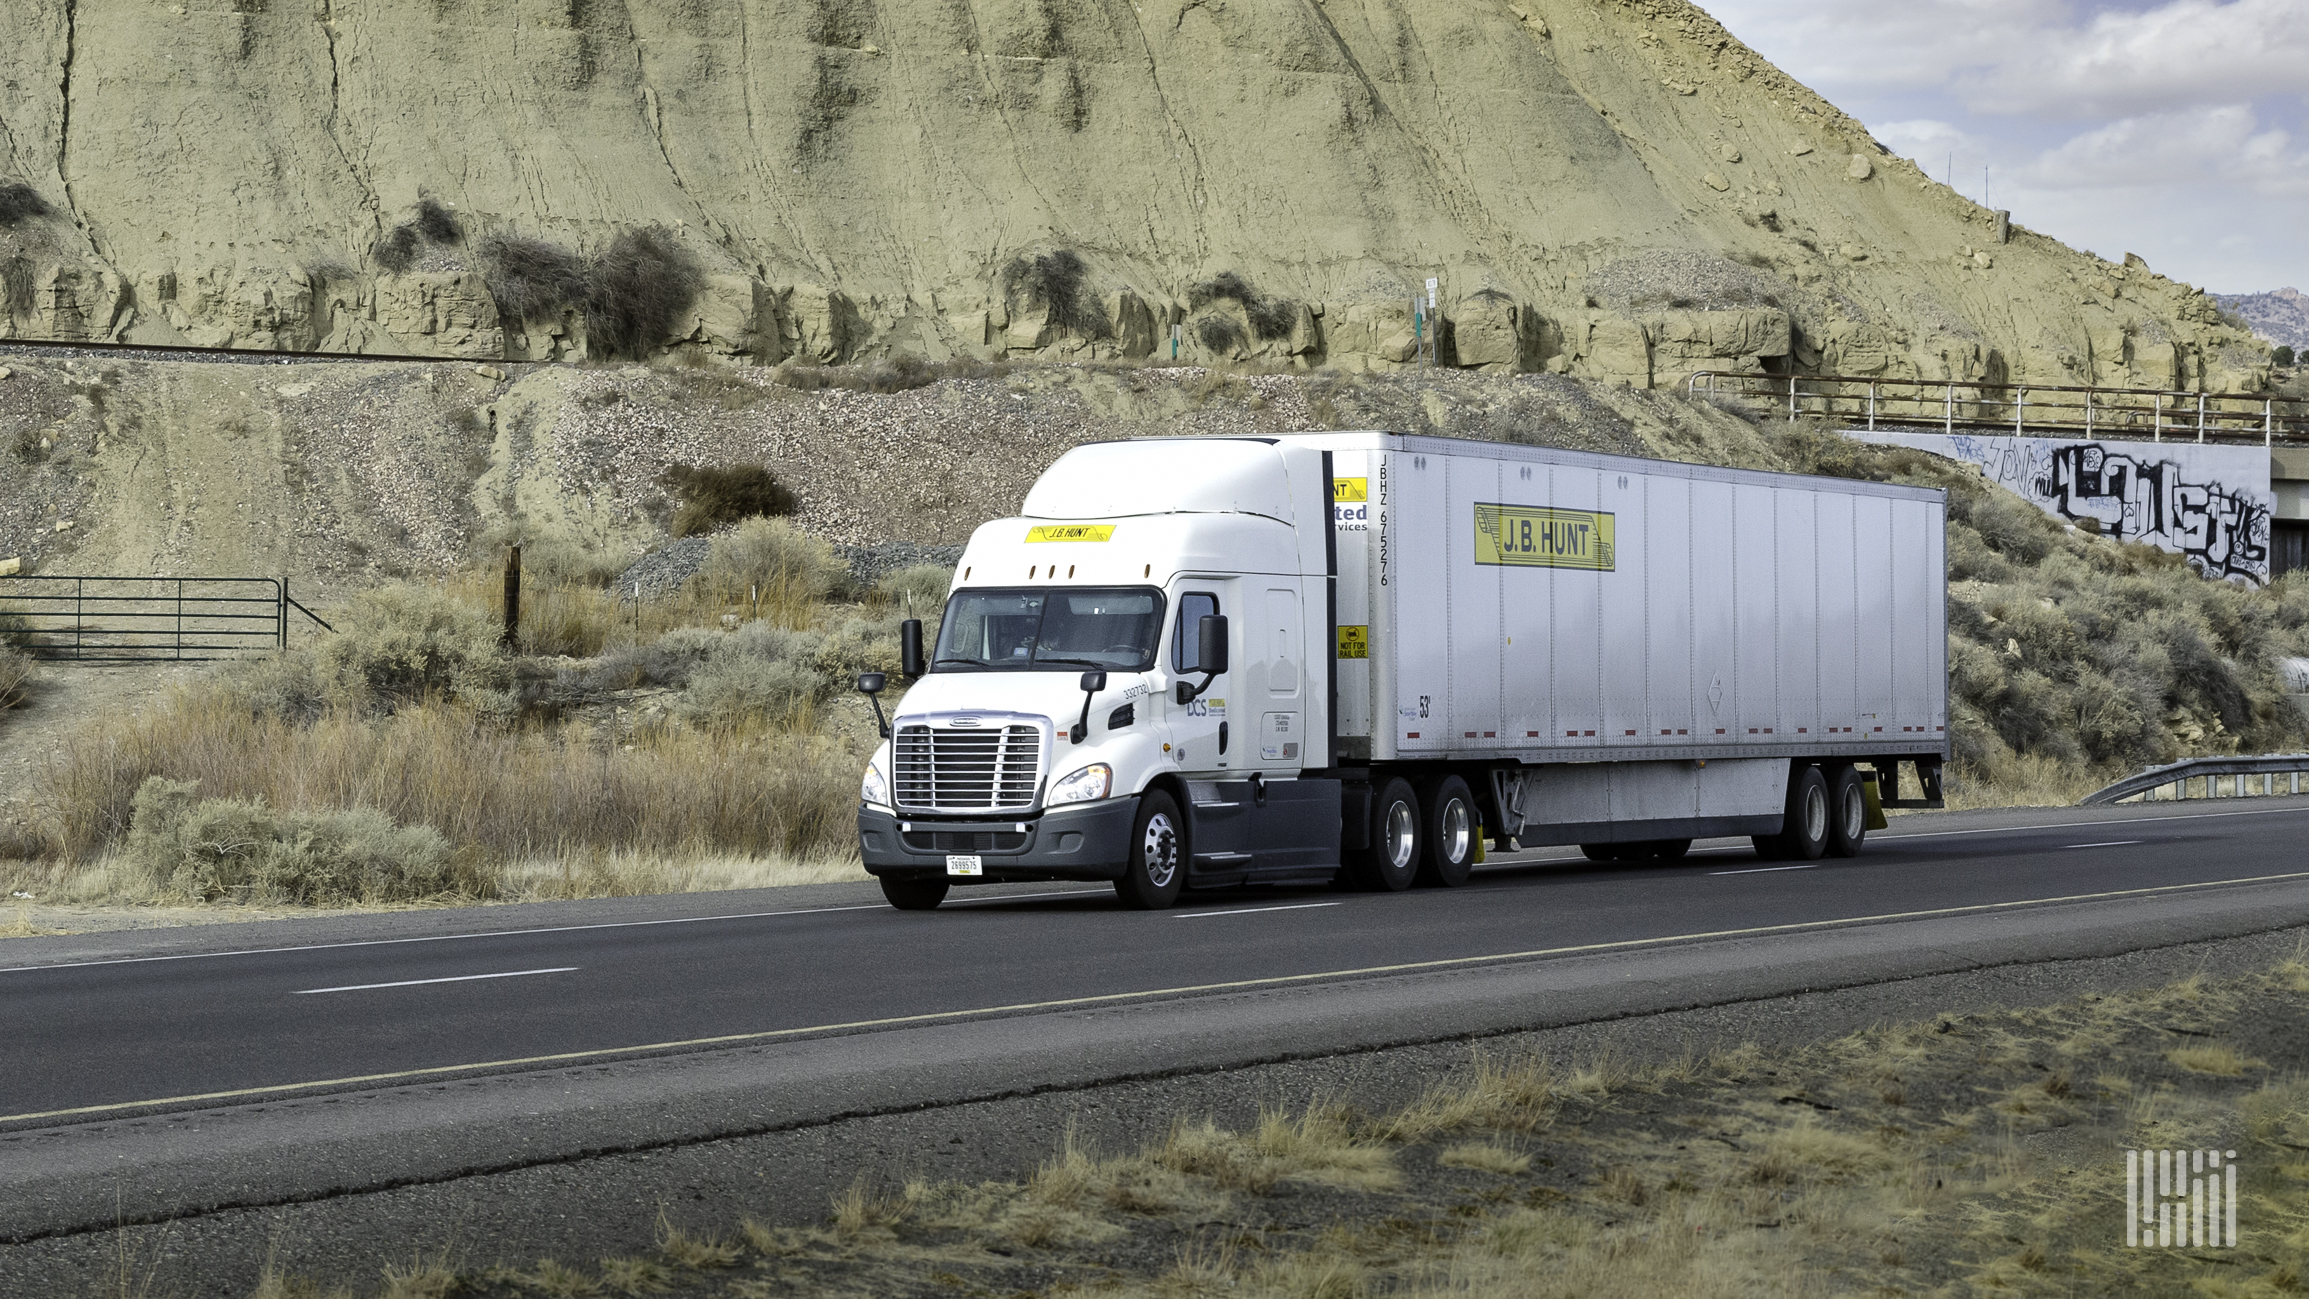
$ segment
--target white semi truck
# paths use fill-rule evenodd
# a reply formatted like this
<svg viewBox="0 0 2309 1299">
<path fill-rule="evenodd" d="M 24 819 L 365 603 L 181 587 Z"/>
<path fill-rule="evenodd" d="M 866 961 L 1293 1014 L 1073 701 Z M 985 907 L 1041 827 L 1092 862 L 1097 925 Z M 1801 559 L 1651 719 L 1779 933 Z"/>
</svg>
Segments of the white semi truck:
<svg viewBox="0 0 2309 1299">
<path fill-rule="evenodd" d="M 1133 440 L 1076 447 L 1041 475 L 1018 516 L 979 527 L 960 561 L 929 661 L 914 622 L 903 636 L 908 689 L 862 782 L 862 859 L 897 908 L 934 909 L 954 884 L 1107 879 L 1130 906 L 1165 908 L 1185 889 L 1246 883 L 1457 886 L 1492 843 L 1580 845 L 1595 860 L 1680 857 L 1694 838 L 1748 835 L 1767 858 L 1854 855 L 1886 806 L 1938 806 L 1947 732 L 1943 494 L 1928 490 L 1374 431 L 1262 437 Z M 879 716 L 884 677 L 860 678 Z M 1901 763 L 1913 764 L 1916 797 L 1901 797 Z"/>
</svg>

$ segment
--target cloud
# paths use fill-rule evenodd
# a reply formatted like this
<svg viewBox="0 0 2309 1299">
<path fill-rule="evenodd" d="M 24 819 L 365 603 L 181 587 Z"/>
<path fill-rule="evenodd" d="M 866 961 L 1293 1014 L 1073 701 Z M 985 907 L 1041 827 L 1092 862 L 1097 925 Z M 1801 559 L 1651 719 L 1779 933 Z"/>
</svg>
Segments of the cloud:
<svg viewBox="0 0 2309 1299">
<path fill-rule="evenodd" d="M 1978 111 L 2081 117 L 2153 111 L 2204 103 L 2207 99 L 2247 100 L 2267 95 L 2301 95 L 2309 86 L 2309 5 L 2299 0 L 2177 0 L 2143 12 L 2102 12 L 2083 28 L 2049 29 L 1985 67 L 1957 73 L 1952 89 Z"/>
<path fill-rule="evenodd" d="M 1730 0 L 1709 7 L 1728 28 L 1804 81 L 1832 95 L 1847 87 L 1875 96 L 1890 91 L 1944 89 L 1973 111 L 2077 119 L 2146 112 L 2198 103 L 2309 94 L 2309 5 L 2299 0 L 2176 0 L 2137 12 L 2102 3 L 2079 8 L 2056 0 L 1913 0 L 1893 6 L 1878 0 L 1827 0 L 1799 5 L 1777 0 Z"/>
<path fill-rule="evenodd" d="M 2234 186 L 2272 200 L 2309 195 L 2309 155 L 2291 148 L 2291 134 L 2282 128 L 2262 129 L 2250 105 L 2233 104 L 2124 118 L 2082 134 L 2042 154 L 2021 176 L 2027 186 L 2054 189 L 2153 189 L 2194 182 Z"/>
</svg>

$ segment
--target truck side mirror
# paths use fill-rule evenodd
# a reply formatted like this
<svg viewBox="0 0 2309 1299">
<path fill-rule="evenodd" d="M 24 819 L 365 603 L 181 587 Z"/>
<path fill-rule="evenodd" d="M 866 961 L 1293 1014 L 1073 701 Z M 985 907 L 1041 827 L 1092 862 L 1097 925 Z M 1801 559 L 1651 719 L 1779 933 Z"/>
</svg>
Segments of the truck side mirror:
<svg viewBox="0 0 2309 1299">
<path fill-rule="evenodd" d="M 1205 615 L 1200 620 L 1198 626 L 1197 670 L 1213 676 L 1228 672 L 1228 619 L 1223 615 Z"/>
<path fill-rule="evenodd" d="M 1094 669 L 1083 672 L 1078 682 L 1079 686 L 1086 694 L 1081 718 L 1069 731 L 1070 742 L 1077 744 L 1084 742 L 1088 734 L 1088 719 L 1095 694 L 1107 687 L 1107 674 L 1104 670 Z"/>
<path fill-rule="evenodd" d="M 879 672 L 864 672 L 857 677 L 857 689 L 868 697 L 873 708 L 880 737 L 886 740 L 891 738 L 892 730 L 879 704 L 879 695 L 887 685 L 887 675 Z"/>
<path fill-rule="evenodd" d="M 1205 673 L 1203 681 L 1197 684 L 1180 681 L 1175 683 L 1174 692 L 1177 703 L 1183 707 L 1209 689 L 1216 676 L 1228 671 L 1228 621 L 1224 615 L 1206 615 L 1200 618 L 1197 628 L 1197 661 L 1189 670 Z"/>
<path fill-rule="evenodd" d="M 918 619 L 906 619 L 900 624 L 901 663 L 901 674 L 909 679 L 917 679 L 925 674 L 924 649 L 922 637 L 922 622 Z"/>
</svg>

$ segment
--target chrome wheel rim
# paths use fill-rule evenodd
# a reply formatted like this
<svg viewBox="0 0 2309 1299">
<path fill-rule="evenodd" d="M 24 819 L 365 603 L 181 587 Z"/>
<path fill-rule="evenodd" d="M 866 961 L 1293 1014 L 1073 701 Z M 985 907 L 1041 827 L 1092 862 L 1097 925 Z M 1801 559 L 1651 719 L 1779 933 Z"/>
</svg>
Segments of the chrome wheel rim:
<svg viewBox="0 0 2309 1299">
<path fill-rule="evenodd" d="M 1177 871 L 1177 832 L 1168 814 L 1159 812 L 1148 819 L 1142 845 L 1147 882 L 1157 889 L 1167 887 Z"/>
<path fill-rule="evenodd" d="M 1804 828 L 1808 841 L 1817 842 L 1825 838 L 1828 824 L 1828 807 L 1825 792 L 1816 786 L 1806 790 L 1803 812 Z"/>
<path fill-rule="evenodd" d="M 1444 860 L 1455 864 L 1467 859 L 1470 852 L 1472 839 L 1471 819 L 1467 805 L 1462 800 L 1454 799 L 1445 806 L 1442 821 Z"/>
<path fill-rule="evenodd" d="M 1845 790 L 1843 813 L 1844 837 L 1850 841 L 1856 841 L 1865 833 L 1865 805 L 1863 791 L 1856 785 Z"/>
<path fill-rule="evenodd" d="M 1386 817 L 1384 840 L 1388 860 L 1393 870 L 1400 872 L 1412 864 L 1416 836 L 1415 814 L 1406 803 L 1399 801 L 1390 805 Z"/>
</svg>

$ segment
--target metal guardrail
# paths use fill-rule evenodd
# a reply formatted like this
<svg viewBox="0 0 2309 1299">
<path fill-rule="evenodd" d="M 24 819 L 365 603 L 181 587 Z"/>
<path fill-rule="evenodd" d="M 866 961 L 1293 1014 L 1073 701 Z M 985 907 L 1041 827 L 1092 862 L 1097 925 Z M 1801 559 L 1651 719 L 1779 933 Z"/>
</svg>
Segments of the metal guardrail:
<svg viewBox="0 0 2309 1299">
<path fill-rule="evenodd" d="M 2309 754 L 2288 754 L 2198 758 L 2149 769 L 2108 786 L 2082 799 L 2079 806 L 2104 805 L 2143 795 L 2155 800 L 2158 790 L 2173 786 L 2173 799 L 2188 799 L 2190 781 L 2204 780 L 2204 798 L 2217 798 L 2220 778 L 2234 777 L 2230 797 L 2248 797 L 2246 780 L 2259 776 L 2262 796 L 2302 793 L 2302 774 L 2309 771 Z M 2278 789 L 2279 776 L 2288 776 L 2287 788 Z"/>
<path fill-rule="evenodd" d="M 199 661 L 286 649 L 291 609 L 328 631 L 334 628 L 290 596 L 286 580 L 273 578 L 64 576 L 33 575 L 0 577 L 0 638 L 43 660 L 104 662 Z"/>
<path fill-rule="evenodd" d="M 2309 401 L 2260 395 L 2193 392 L 2178 390 L 2007 384 L 1829 375 L 1791 375 L 1698 371 L 1687 380 L 1688 395 L 1733 396 L 1769 402 L 1792 420 L 1807 413 L 1865 423 L 1865 427 L 1982 431 L 2021 435 L 2214 442 L 2309 443 Z"/>
</svg>

